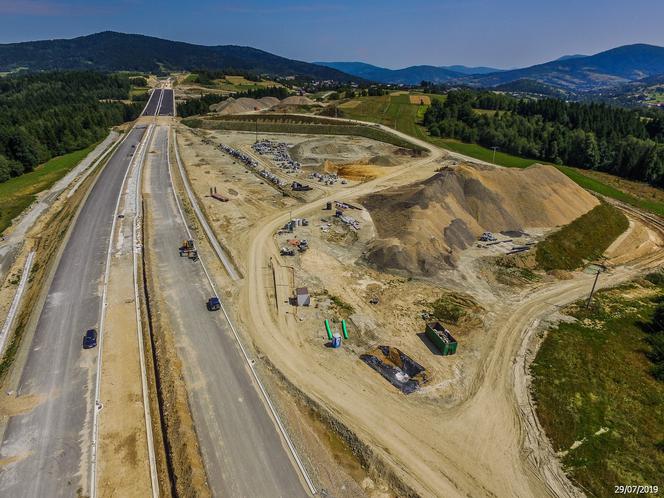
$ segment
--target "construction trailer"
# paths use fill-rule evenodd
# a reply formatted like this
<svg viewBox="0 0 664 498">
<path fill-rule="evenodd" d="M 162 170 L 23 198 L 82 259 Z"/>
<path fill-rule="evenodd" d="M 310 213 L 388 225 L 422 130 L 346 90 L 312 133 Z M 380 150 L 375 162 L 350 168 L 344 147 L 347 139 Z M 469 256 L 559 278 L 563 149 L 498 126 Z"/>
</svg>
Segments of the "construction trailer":
<svg viewBox="0 0 664 498">
<path fill-rule="evenodd" d="M 443 355 L 452 355 L 456 353 L 457 349 L 457 341 L 445 327 L 439 322 L 430 322 L 432 323 L 427 323 L 425 331 L 427 336 L 436 346 Z"/>
</svg>

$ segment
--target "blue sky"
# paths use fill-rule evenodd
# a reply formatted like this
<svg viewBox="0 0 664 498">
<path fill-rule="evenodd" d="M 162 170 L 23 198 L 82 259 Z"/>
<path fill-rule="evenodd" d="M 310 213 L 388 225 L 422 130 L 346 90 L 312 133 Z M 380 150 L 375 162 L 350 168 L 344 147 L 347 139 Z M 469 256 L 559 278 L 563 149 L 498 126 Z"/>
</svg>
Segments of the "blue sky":
<svg viewBox="0 0 664 498">
<path fill-rule="evenodd" d="M 254 46 L 286 57 L 308 61 L 321 60 L 359 60 L 393 68 L 417 64 L 448 65 L 452 64 L 483 65 L 506 68 L 530 65 L 574 53 L 594 53 L 620 45 L 640 42 L 664 46 L 664 0 L 548 0 L 422 0 L 415 2 L 384 0 L 334 0 L 318 1 L 284 0 L 273 2 L 258 0 L 221 1 L 201 0 L 163 0 L 159 2 L 142 0 L 0 0 L 0 43 L 53 38 L 67 38 L 105 30 L 139 33 L 200 44 L 233 44 Z"/>
</svg>

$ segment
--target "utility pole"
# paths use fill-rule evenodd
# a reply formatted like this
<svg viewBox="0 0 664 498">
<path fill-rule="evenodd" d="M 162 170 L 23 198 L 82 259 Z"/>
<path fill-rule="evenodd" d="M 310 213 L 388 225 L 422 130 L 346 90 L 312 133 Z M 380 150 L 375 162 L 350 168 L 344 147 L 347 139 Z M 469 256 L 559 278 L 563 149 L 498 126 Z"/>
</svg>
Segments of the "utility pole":
<svg viewBox="0 0 664 498">
<path fill-rule="evenodd" d="M 495 158 L 496 150 L 499 148 L 496 146 L 491 147 L 493 150 L 493 154 L 492 163 L 495 164 Z"/>
<path fill-rule="evenodd" d="M 596 274 L 592 288 L 586 304 L 586 308 L 587 310 L 590 306 L 593 294 L 595 290 L 599 275 L 601 271 L 602 270 L 598 269 Z"/>
<path fill-rule="evenodd" d="M 256 115 L 255 120 L 255 132 L 256 138 L 255 142 L 258 143 L 258 115 Z"/>
</svg>

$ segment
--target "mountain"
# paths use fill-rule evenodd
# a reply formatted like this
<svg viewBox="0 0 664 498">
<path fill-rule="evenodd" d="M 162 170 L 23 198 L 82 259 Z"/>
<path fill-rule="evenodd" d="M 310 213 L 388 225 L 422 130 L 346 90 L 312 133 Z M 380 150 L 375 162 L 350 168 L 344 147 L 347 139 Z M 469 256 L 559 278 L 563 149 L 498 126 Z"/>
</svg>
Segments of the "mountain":
<svg viewBox="0 0 664 498">
<path fill-rule="evenodd" d="M 423 81 L 428 81 L 438 83 L 444 82 L 467 75 L 478 75 L 498 72 L 502 70 L 488 67 L 469 67 L 461 65 L 449 66 L 433 66 L 429 65 L 411 66 L 405 68 L 394 70 L 360 62 L 313 62 L 316 64 L 336 69 L 343 72 L 375 82 L 382 83 L 416 85 Z"/>
<path fill-rule="evenodd" d="M 401 69 L 394 70 L 380 67 L 360 62 L 315 62 L 315 64 L 331 68 L 369 80 L 380 83 L 415 85 L 424 80 L 439 83 L 464 76 L 464 73 L 449 70 L 445 68 L 432 66 L 413 66 Z"/>
<path fill-rule="evenodd" d="M 9 71 L 19 68 L 26 68 L 30 70 L 81 69 L 93 69 L 103 71 L 116 71 L 123 70 L 147 72 L 157 72 L 167 70 L 181 70 L 204 69 L 216 70 L 231 69 L 275 76 L 295 76 L 323 80 L 351 81 L 357 78 L 334 69 L 304 62 L 287 59 L 255 48 L 231 45 L 205 46 L 173 41 L 148 36 L 108 31 L 71 39 L 62 39 L 4 44 L 0 44 L 0 71 Z"/>
<path fill-rule="evenodd" d="M 566 98 L 567 96 L 566 92 L 553 86 L 538 81 L 527 79 L 521 79 L 493 87 L 493 90 L 515 94 L 525 94 L 559 98 Z"/>
<path fill-rule="evenodd" d="M 480 67 L 472 67 L 461 65 L 454 65 L 450 66 L 442 66 L 443 68 L 460 73 L 470 75 L 477 75 L 493 73 L 505 71 L 503 69 L 499 69 L 490 67 L 478 66 Z"/>
<path fill-rule="evenodd" d="M 570 55 L 565 55 L 560 57 L 555 61 L 563 61 L 580 58 L 587 57 L 587 55 L 579 54 L 572 54 Z"/>
<path fill-rule="evenodd" d="M 525 68 L 463 78 L 455 82 L 485 87 L 493 87 L 522 79 L 535 80 L 568 91 L 581 92 L 613 87 L 620 84 L 664 73 L 664 47 L 642 44 L 635 44 L 616 48 L 590 56 L 571 58 L 554 61 Z"/>
</svg>

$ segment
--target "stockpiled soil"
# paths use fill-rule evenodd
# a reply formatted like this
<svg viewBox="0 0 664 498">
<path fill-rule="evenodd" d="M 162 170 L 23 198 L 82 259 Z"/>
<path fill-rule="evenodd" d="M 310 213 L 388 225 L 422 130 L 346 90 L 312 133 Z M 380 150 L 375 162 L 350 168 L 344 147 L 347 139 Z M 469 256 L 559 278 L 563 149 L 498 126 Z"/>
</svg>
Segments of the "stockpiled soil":
<svg viewBox="0 0 664 498">
<path fill-rule="evenodd" d="M 368 260 L 380 269 L 402 270 L 408 273 L 429 275 L 455 264 L 458 252 L 470 246 L 483 231 L 496 232 L 529 228 L 553 228 L 569 224 L 598 205 L 599 201 L 552 166 L 535 165 L 523 170 L 507 169 L 465 164 L 452 169 L 444 170 L 421 182 L 394 188 L 362 198 L 361 202 L 369 211 L 376 226 L 377 238 L 369 244 Z"/>
</svg>

